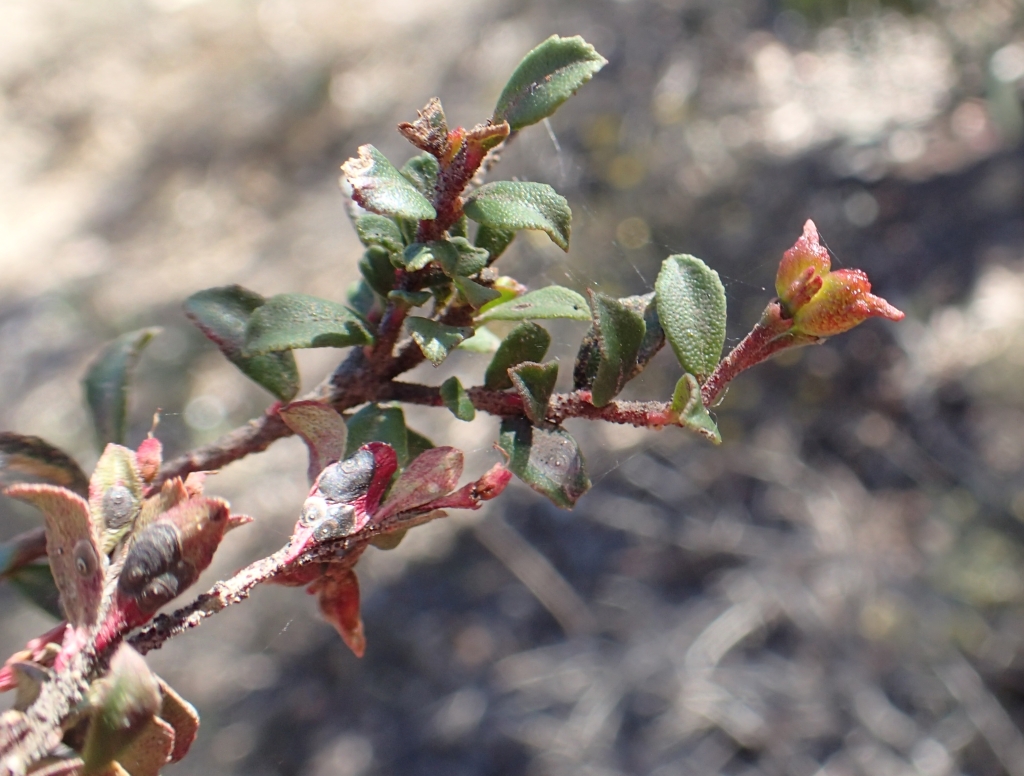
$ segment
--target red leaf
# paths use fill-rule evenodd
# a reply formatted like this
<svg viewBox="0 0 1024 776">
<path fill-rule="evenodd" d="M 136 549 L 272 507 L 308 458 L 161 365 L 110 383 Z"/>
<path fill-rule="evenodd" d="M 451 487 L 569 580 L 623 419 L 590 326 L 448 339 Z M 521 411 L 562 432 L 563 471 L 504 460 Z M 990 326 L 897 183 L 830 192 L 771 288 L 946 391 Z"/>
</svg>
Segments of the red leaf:
<svg viewBox="0 0 1024 776">
<path fill-rule="evenodd" d="M 346 644 L 357 657 L 362 657 L 365 652 L 366 644 L 363 625 L 360 614 L 360 595 L 357 577 L 351 568 L 332 565 L 322 577 L 310 587 L 310 592 L 316 592 L 321 613 L 337 630 Z"/>
</svg>

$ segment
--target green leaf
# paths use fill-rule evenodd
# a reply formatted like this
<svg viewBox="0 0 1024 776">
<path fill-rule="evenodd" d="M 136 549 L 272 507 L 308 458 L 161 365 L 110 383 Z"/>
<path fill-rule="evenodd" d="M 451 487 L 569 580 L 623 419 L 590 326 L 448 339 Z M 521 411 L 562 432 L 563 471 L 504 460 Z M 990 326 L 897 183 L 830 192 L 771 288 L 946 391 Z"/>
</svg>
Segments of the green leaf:
<svg viewBox="0 0 1024 776">
<path fill-rule="evenodd" d="M 246 327 L 253 312 L 265 303 L 265 297 L 237 285 L 202 290 L 191 296 L 184 303 L 185 313 L 207 338 L 214 342 L 224 355 L 244 374 L 283 401 L 289 401 L 299 390 L 300 380 L 296 363 L 290 351 L 249 357 L 243 356 Z"/>
<path fill-rule="evenodd" d="M 397 224 L 391 219 L 380 215 L 370 214 L 358 217 L 355 221 L 355 227 L 360 241 L 366 246 L 380 246 L 391 253 L 400 254 L 405 247 L 401 232 Z"/>
<path fill-rule="evenodd" d="M 251 356 L 297 348 L 341 347 L 370 344 L 374 341 L 363 320 L 352 311 L 338 303 L 303 294 L 281 294 L 271 298 L 254 312 L 247 327 L 244 355 Z"/>
<path fill-rule="evenodd" d="M 558 369 L 558 361 L 551 361 L 543 364 L 531 362 L 524 362 L 509 369 L 509 375 L 514 386 L 523 401 L 524 411 L 529 419 L 535 424 L 544 424 L 548 403 L 557 381 Z"/>
<path fill-rule="evenodd" d="M 558 507 L 570 509 L 591 486 L 582 455 L 575 440 L 561 427 L 549 429 L 534 426 L 527 418 L 508 418 L 502 421 L 499 437 L 499 445 L 509 457 L 508 468 L 523 481 L 536 491 L 547 497 Z"/>
<path fill-rule="evenodd" d="M 463 214 L 447 231 L 450 237 L 468 238 L 468 218 Z"/>
<path fill-rule="evenodd" d="M 347 300 L 350 307 L 365 319 L 370 319 L 375 313 L 379 315 L 382 311 L 380 304 L 380 297 L 365 279 L 362 279 L 349 288 L 347 295 Z M 362 263 L 359 268 L 362 269 Z"/>
<path fill-rule="evenodd" d="M 538 122 L 549 116 L 608 62 L 579 36 L 564 38 L 553 35 L 527 54 L 517 67 L 498 99 L 493 118 L 494 122 L 508 121 L 510 128 L 514 131 Z"/>
<path fill-rule="evenodd" d="M 696 376 L 699 382 L 703 382 L 714 370 L 720 358 L 726 335 L 726 300 L 724 288 L 717 273 L 698 258 L 688 255 L 672 255 L 664 261 L 655 285 L 658 318 L 683 369 Z"/>
<path fill-rule="evenodd" d="M 125 333 L 107 345 L 90 365 L 83 381 L 86 396 L 101 448 L 108 442 L 123 442 L 126 427 L 127 397 L 129 382 L 142 351 L 159 329 L 149 328 Z"/>
<path fill-rule="evenodd" d="M 430 291 L 412 291 L 392 290 L 387 296 L 388 300 L 409 308 L 419 307 L 425 305 L 430 299 L 432 295 Z"/>
<path fill-rule="evenodd" d="M 449 249 L 438 247 L 433 247 L 438 243 L 413 243 L 406 248 L 399 260 L 402 268 L 409 272 L 413 272 L 423 269 L 438 258 L 438 253 L 447 250 L 452 250 L 453 254 L 455 249 Z"/>
<path fill-rule="evenodd" d="M 94 684 L 90 692 L 93 711 L 83 751 L 83 776 L 102 773 L 142 732 L 160 708 L 160 696 L 158 683 L 141 656 L 127 644 L 121 644 L 111 661 L 109 674 Z"/>
<path fill-rule="evenodd" d="M 501 343 L 485 373 L 484 386 L 490 390 L 500 390 L 511 388 L 513 384 L 507 372 L 510 368 L 523 362 L 539 362 L 544 358 L 551 341 L 549 333 L 542 327 L 531 322 L 524 322 L 513 329 Z"/>
<path fill-rule="evenodd" d="M 419 220 L 436 218 L 436 211 L 427 198 L 372 145 L 364 145 L 358 148 L 358 158 L 351 158 L 342 165 L 342 172 L 353 189 L 353 198 L 361 207 L 373 213 Z"/>
<path fill-rule="evenodd" d="M 60 596 L 49 565 L 45 564 L 31 564 L 22 567 L 11 573 L 7 578 L 13 587 L 23 596 L 35 605 L 58 620 L 64 620 L 66 615 L 61 605 Z"/>
<path fill-rule="evenodd" d="M 486 267 L 488 263 L 488 254 L 486 250 L 472 245 L 463 237 L 452 237 L 447 243 L 455 248 L 454 261 L 451 252 L 446 252 L 438 257 L 441 268 L 449 277 L 468 277 L 476 274 Z"/>
<path fill-rule="evenodd" d="M 458 420 L 471 421 L 475 418 L 475 409 L 470 398 L 458 378 L 453 376 L 444 381 L 440 387 L 440 395 L 445 405 Z"/>
<path fill-rule="evenodd" d="M 481 225 L 478 229 L 474 243 L 478 247 L 487 250 L 489 255 L 488 264 L 493 264 L 504 252 L 514 239 L 516 232 L 511 230 L 496 229 Z"/>
<path fill-rule="evenodd" d="M 720 432 L 715 422 L 705 407 L 701 395 L 700 387 L 696 379 L 692 374 L 686 373 L 677 383 L 673 393 L 671 408 L 672 413 L 677 416 L 681 424 L 691 429 L 699 432 L 711 438 L 716 444 L 720 444 L 722 440 Z"/>
<path fill-rule="evenodd" d="M 380 246 L 375 245 L 367 248 L 359 261 L 358 266 L 363 278 L 376 293 L 385 298 L 394 286 L 395 268 L 393 257 L 400 257 L 401 253 L 395 254 Z"/>
<path fill-rule="evenodd" d="M 502 340 L 485 327 L 478 327 L 473 336 L 465 340 L 459 344 L 458 348 L 474 353 L 487 354 L 496 352 Z"/>
<path fill-rule="evenodd" d="M 625 377 L 625 382 L 631 380 L 641 373 L 648 363 L 664 345 L 665 337 L 658 318 L 654 292 L 652 292 L 644 295 L 625 297 L 617 300 L 622 306 L 643 318 L 645 330 L 636 358 L 636 362 Z M 574 390 L 590 390 L 594 383 L 601 360 L 600 342 L 596 325 L 592 325 L 582 341 L 577 355 L 574 370 Z"/>
<path fill-rule="evenodd" d="M 287 426 L 301 437 L 306 444 L 309 452 L 308 476 L 311 484 L 325 467 L 344 458 L 347 435 L 347 427 L 344 420 L 338 412 L 328 405 L 314 401 L 298 401 L 281 408 L 279 414 Z"/>
<path fill-rule="evenodd" d="M 363 445 L 372 441 L 383 441 L 394 449 L 400 465 L 404 466 L 409 460 L 409 434 L 405 422 L 404 413 L 400 407 L 386 406 L 373 403 L 362 408 L 351 416 L 346 423 L 348 430 L 344 458 L 349 458 Z"/>
<path fill-rule="evenodd" d="M 407 429 L 408 456 L 410 460 L 414 459 L 426 451 L 435 447 L 434 443 L 428 438 L 412 429 Z"/>
<path fill-rule="evenodd" d="M 584 297 L 574 291 L 560 286 L 549 286 L 528 293 L 508 301 L 483 310 L 477 317 L 476 321 L 557 319 L 561 318 L 585 321 L 591 320 L 590 310 Z"/>
<path fill-rule="evenodd" d="M 83 496 L 88 495 L 88 478 L 76 461 L 66 453 L 38 437 L 23 435 L 11 432 L 1 432 L 0 437 L 0 479 L 5 484 L 24 481 L 41 481 L 63 486 Z"/>
<path fill-rule="evenodd" d="M 454 284 L 473 308 L 480 308 L 489 302 L 501 297 L 501 293 L 493 288 L 482 285 L 464 277 L 455 277 Z"/>
<path fill-rule="evenodd" d="M 571 227 L 571 211 L 566 200 L 546 184 L 530 182 L 498 181 L 484 185 L 470 193 L 465 199 L 463 209 L 467 217 L 490 229 L 511 230 L 527 229 L 544 231 L 563 251 L 568 251 Z"/>
<path fill-rule="evenodd" d="M 423 153 L 409 159 L 403 166 L 400 171 L 403 176 L 414 185 L 417 190 L 428 200 L 433 198 L 439 172 L 439 164 L 436 158 L 430 153 Z"/>
<path fill-rule="evenodd" d="M 119 445 L 108 444 L 96 465 L 90 481 L 89 510 L 94 525 L 101 536 L 103 553 L 108 555 L 120 540 L 134 527 L 143 501 L 143 487 L 135 451 Z"/>
<path fill-rule="evenodd" d="M 638 352 L 646 330 L 643 318 L 615 299 L 599 293 L 590 292 L 595 327 L 597 334 L 600 357 L 591 389 L 593 406 L 604 407 L 619 393 L 633 373 Z"/>
<path fill-rule="evenodd" d="M 447 357 L 451 350 L 463 341 L 473 335 L 473 329 L 468 327 L 455 327 L 425 318 L 410 315 L 405 321 L 408 331 L 423 353 L 434 366 L 441 364 Z"/>
</svg>

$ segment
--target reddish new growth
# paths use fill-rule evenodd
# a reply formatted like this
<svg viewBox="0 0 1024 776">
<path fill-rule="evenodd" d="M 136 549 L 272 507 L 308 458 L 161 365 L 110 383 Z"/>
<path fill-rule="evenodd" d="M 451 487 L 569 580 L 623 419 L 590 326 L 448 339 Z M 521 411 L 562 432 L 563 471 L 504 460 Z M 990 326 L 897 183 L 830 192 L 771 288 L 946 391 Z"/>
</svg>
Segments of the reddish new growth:
<svg viewBox="0 0 1024 776">
<path fill-rule="evenodd" d="M 434 97 L 419 114 L 419 118 L 414 122 L 399 123 L 398 129 L 413 145 L 435 157 L 440 165 L 432 200 L 437 214 L 436 219 L 420 221 L 416 240 L 423 242 L 440 239 L 446 231 L 462 217 L 461 194 L 472 179 L 489 151 L 505 140 L 510 132 L 508 123 L 493 124 L 489 122 L 478 125 L 469 130 L 459 127 L 449 131 L 440 101 Z"/>
<path fill-rule="evenodd" d="M 902 320 L 905 314 L 883 299 L 870 293 L 871 286 L 866 273 L 856 269 L 830 270 L 831 262 L 827 248 L 821 244 L 815 224 L 809 219 L 799 240 L 784 255 L 779 266 L 776 281 L 777 298 L 769 304 L 755 328 L 719 364 L 714 373 L 702 387 L 702 398 L 706 406 L 711 406 L 728 383 L 743 371 L 790 347 L 818 343 L 829 337 L 849 330 L 871 317 L 883 317 L 893 321 Z"/>
</svg>

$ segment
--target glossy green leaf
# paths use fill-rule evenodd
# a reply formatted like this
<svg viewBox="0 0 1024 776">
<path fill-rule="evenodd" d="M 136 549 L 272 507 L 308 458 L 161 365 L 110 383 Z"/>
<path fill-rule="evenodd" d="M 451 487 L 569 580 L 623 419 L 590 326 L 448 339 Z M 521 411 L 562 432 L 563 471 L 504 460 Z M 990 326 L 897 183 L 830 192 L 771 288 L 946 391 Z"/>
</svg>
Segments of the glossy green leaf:
<svg viewBox="0 0 1024 776">
<path fill-rule="evenodd" d="M 373 214 L 369 214 L 356 218 L 355 227 L 360 241 L 367 247 L 377 245 L 392 253 L 401 253 L 405 247 L 401 232 L 397 224 L 391 219 L 384 216 Z"/>
<path fill-rule="evenodd" d="M 122 442 L 126 431 L 127 396 L 130 379 L 142 351 L 159 329 L 149 328 L 125 333 L 107 345 L 90 365 L 83 381 L 87 401 L 101 447 L 108 442 Z"/>
<path fill-rule="evenodd" d="M 551 361 L 543 364 L 531 362 L 521 363 L 509 369 L 509 375 L 515 388 L 523 402 L 524 411 L 529 419 L 535 424 L 544 424 L 549 400 L 554 389 L 558 374 L 558 361 Z"/>
<path fill-rule="evenodd" d="M 347 436 L 347 427 L 344 420 L 338 412 L 328 405 L 314 401 L 298 401 L 281 408 L 279 414 L 287 426 L 301 437 L 307 446 L 309 453 L 308 477 L 312 483 L 318 474 L 327 466 L 344 458 Z"/>
<path fill-rule="evenodd" d="M 46 484 L 23 484 L 9 487 L 4 494 L 33 505 L 42 512 L 45 520 L 47 552 L 53 577 L 59 591 L 67 618 L 72 625 L 92 627 L 98 619 L 106 568 L 106 555 L 100 551 L 100 539 L 90 514 L 89 505 L 82 497 L 58 486 Z"/>
<path fill-rule="evenodd" d="M 514 230 L 497 229 L 481 225 L 478 229 L 474 243 L 478 247 L 487 250 L 489 255 L 488 264 L 493 264 L 504 252 L 514 239 L 516 234 Z"/>
<path fill-rule="evenodd" d="M 569 289 L 558 286 L 548 286 L 485 309 L 477 317 L 477 321 L 482 322 L 498 320 L 517 320 L 568 319 L 586 321 L 591 319 L 590 310 L 584 297 Z"/>
<path fill-rule="evenodd" d="M 138 737 L 160 709 L 160 695 L 158 683 L 141 656 L 127 644 L 121 644 L 111 661 L 109 674 L 94 684 L 90 692 L 93 711 L 82 755 L 84 761 L 83 776 L 102 773 L 112 761 Z"/>
<path fill-rule="evenodd" d="M 608 62 L 579 36 L 564 38 L 553 35 L 527 54 L 517 67 L 498 99 L 493 119 L 496 123 L 505 120 L 513 131 L 533 124 L 549 116 Z"/>
<path fill-rule="evenodd" d="M 459 348 L 473 353 L 484 354 L 494 353 L 499 347 L 501 340 L 498 336 L 485 327 L 478 327 L 473 336 L 465 340 L 459 344 Z"/>
<path fill-rule="evenodd" d="M 468 394 L 457 377 L 453 376 L 444 381 L 440 387 L 440 395 L 444 404 L 456 418 L 465 421 L 472 421 L 475 416 L 475 409 Z"/>
<path fill-rule="evenodd" d="M 600 356 L 599 361 L 591 388 L 593 406 L 600 407 L 607 405 L 621 390 L 631 376 L 636 365 L 636 360 L 646 329 L 643 318 L 615 299 L 602 294 L 591 292 L 591 300 Z"/>
<path fill-rule="evenodd" d="M 685 255 L 673 255 L 664 261 L 655 285 L 658 316 L 667 338 L 684 370 L 696 376 L 699 382 L 703 382 L 714 370 L 720 358 L 726 335 L 726 300 L 724 288 L 717 273 L 696 257 Z"/>
<path fill-rule="evenodd" d="M 247 376 L 283 401 L 289 401 L 299 391 L 300 383 L 297 365 L 291 352 L 272 353 L 248 357 L 242 355 L 247 325 L 254 311 L 265 303 L 265 297 L 237 285 L 205 289 L 191 296 L 184 303 L 185 313 L 209 340 L 214 342 L 224 355 Z"/>
<path fill-rule="evenodd" d="M 455 327 L 425 318 L 410 315 L 405 322 L 406 326 L 410 334 L 425 356 L 436 367 L 445 360 L 450 352 L 463 341 L 473 335 L 473 329 L 468 327 Z"/>
<path fill-rule="evenodd" d="M 428 153 L 423 153 L 409 159 L 400 170 L 401 174 L 414 185 L 416 189 L 428 199 L 432 199 L 434 193 L 439 172 L 439 164 L 436 158 Z"/>
<path fill-rule="evenodd" d="M 536 427 L 527 418 L 508 418 L 502 421 L 499 438 L 499 445 L 509 457 L 508 468 L 518 477 L 532 488 L 548 498 L 558 507 L 570 509 L 591 486 L 582 455 L 576 442 L 562 427 L 548 428 Z"/>
<path fill-rule="evenodd" d="M 63 451 L 38 437 L 23 435 L 11 432 L 1 432 L 0 437 L 0 480 L 4 485 L 22 481 L 41 481 L 63 486 L 83 496 L 88 494 L 88 478 L 76 461 Z"/>
<path fill-rule="evenodd" d="M 346 420 L 348 431 L 344 457 L 349 458 L 363 445 L 373 441 L 385 442 L 394 449 L 400 465 L 404 466 L 409 461 L 409 434 L 405 422 L 404 414 L 401 408 L 373 403 L 362 408 Z"/>
<path fill-rule="evenodd" d="M 568 251 L 571 227 L 571 211 L 566 200 L 548 185 L 534 182 L 498 181 L 484 185 L 470 193 L 465 199 L 463 209 L 469 218 L 488 228 L 513 231 L 523 229 L 545 231 L 555 243 L 564 250 Z"/>
<path fill-rule="evenodd" d="M 59 592 L 48 564 L 30 564 L 21 567 L 9 575 L 7 579 L 14 588 L 24 597 L 43 611 L 49 614 L 58 620 L 64 620 L 66 616 L 61 604 Z"/>
<path fill-rule="evenodd" d="M 469 304 L 473 307 L 479 309 L 489 302 L 501 297 L 500 292 L 490 287 L 482 285 L 465 277 L 457 277 L 453 280 L 455 285 Z"/>
<path fill-rule="evenodd" d="M 381 215 L 402 217 L 410 219 L 435 219 L 436 211 L 427 198 L 372 145 L 364 145 L 358 148 L 358 157 L 347 160 L 342 166 L 342 172 L 352 187 L 354 200 L 364 209 Z"/>
<path fill-rule="evenodd" d="M 502 341 L 485 373 L 484 386 L 490 390 L 503 390 L 512 387 L 513 383 L 507 372 L 510 368 L 523 362 L 539 362 L 544 358 L 551 341 L 550 334 L 542 327 L 531 322 L 525 322 L 515 327 Z"/>
<path fill-rule="evenodd" d="M 677 416 L 681 424 L 710 438 L 718 445 L 722 441 L 719 429 L 703 403 L 699 384 L 694 376 L 687 373 L 678 381 L 674 390 L 671 407 L 673 414 Z"/>
<path fill-rule="evenodd" d="M 254 312 L 247 327 L 244 355 L 250 356 L 298 348 L 341 347 L 371 344 L 373 339 L 364 321 L 351 310 L 338 303 L 303 294 L 281 294 L 271 298 Z"/>
<path fill-rule="evenodd" d="M 395 259 L 401 256 L 401 252 L 393 253 L 378 245 L 371 245 L 364 252 L 358 263 L 359 270 L 368 285 L 381 297 L 386 297 L 394 287 L 395 281 Z"/>
</svg>

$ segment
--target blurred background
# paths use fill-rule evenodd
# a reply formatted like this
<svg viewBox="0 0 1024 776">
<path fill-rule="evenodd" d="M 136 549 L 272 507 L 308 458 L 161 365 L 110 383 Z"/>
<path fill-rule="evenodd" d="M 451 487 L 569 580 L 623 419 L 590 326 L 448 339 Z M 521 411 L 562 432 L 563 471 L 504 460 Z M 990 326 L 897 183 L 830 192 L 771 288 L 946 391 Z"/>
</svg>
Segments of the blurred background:
<svg viewBox="0 0 1024 776">
<path fill-rule="evenodd" d="M 728 290 L 731 344 L 747 331 L 771 296 L 776 262 L 812 217 L 840 265 L 866 269 L 876 291 L 909 313 L 901 325 L 873 321 L 823 346 L 790 353 L 737 379 L 717 413 L 725 441 L 718 449 L 683 433 L 574 422 L 596 486 L 572 514 L 559 511 L 518 483 L 488 509 L 419 528 L 394 552 L 370 550 L 359 565 L 369 652 L 357 661 L 300 590 L 265 589 L 150 656 L 151 665 L 199 708 L 203 726 L 190 756 L 167 773 L 336 776 L 448 774 L 863 775 L 1024 774 L 1024 15 L 1020 0 L 434 0 L 135 0 L 5 0 L 0 35 L 0 428 L 46 437 L 91 467 L 97 455 L 78 383 L 90 358 L 114 335 L 142 326 L 163 326 L 137 368 L 128 442 L 138 444 L 161 407 L 160 435 L 170 456 L 209 440 L 262 411 L 271 398 L 236 372 L 183 318 L 181 300 L 200 288 L 237 282 L 265 294 L 299 291 L 340 299 L 357 276 L 358 243 L 345 216 L 337 168 L 367 141 L 401 164 L 412 151 L 393 129 L 436 94 L 453 124 L 472 125 L 486 116 L 520 56 L 550 34 L 583 34 L 610 64 L 549 122 L 522 133 L 494 175 L 549 182 L 569 198 L 575 217 L 568 257 L 543 238 L 520 237 L 500 265 L 529 284 L 554 282 L 621 295 L 647 291 L 668 253 L 696 253 L 719 271 Z M 306 490 L 303 446 L 293 438 L 221 472 L 207 487 L 258 521 L 228 537 L 201 588 L 284 543 Z M 411 408 L 408 423 L 439 442 L 463 446 L 475 473 L 494 464 L 495 419 L 458 423 L 446 411 Z M 8 655 L 51 624 L 7 587 L 0 589 L 0 651 Z M 628 389 L 631 397 L 667 399 L 679 372 L 669 351 Z M 460 353 L 437 371 L 420 366 L 414 379 L 479 378 L 487 360 Z M 0 539 L 37 524 L 38 516 L 6 500 L 0 506 Z M 306 388 L 331 371 L 339 351 L 298 353 Z M 564 383 L 583 326 L 569 323 L 557 330 Z"/>
</svg>

